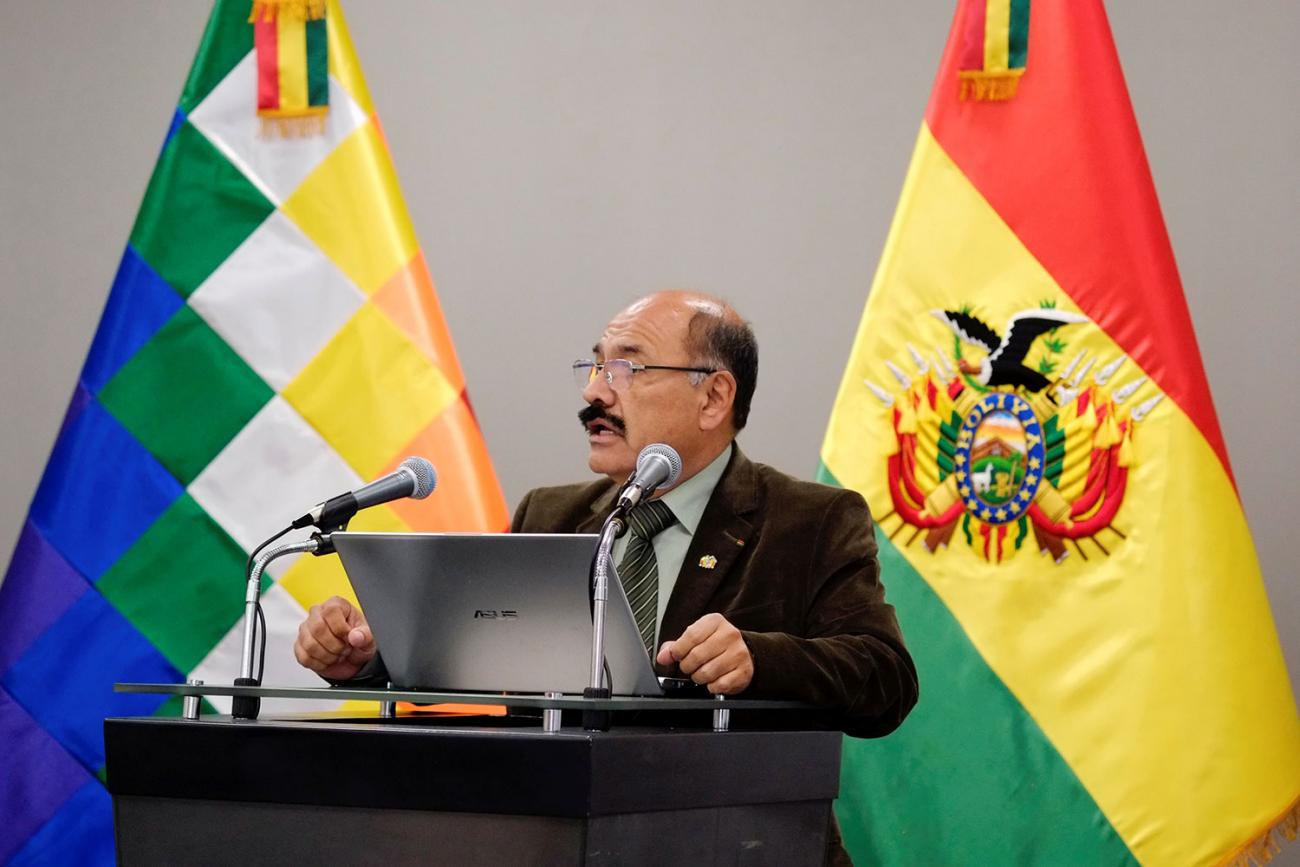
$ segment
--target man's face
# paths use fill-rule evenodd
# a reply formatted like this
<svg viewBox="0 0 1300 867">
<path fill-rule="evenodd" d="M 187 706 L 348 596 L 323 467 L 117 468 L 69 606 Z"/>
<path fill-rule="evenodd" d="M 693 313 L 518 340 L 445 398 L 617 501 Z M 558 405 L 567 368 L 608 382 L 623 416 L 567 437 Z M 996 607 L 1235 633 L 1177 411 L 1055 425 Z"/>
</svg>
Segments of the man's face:
<svg viewBox="0 0 1300 867">
<path fill-rule="evenodd" d="M 588 433 L 590 469 L 620 482 L 633 472 L 641 448 L 657 442 L 669 443 L 685 457 L 699 446 L 701 433 L 698 422 L 700 395 L 687 372 L 663 370 L 638 371 L 621 390 L 612 387 L 604 375 L 597 375 L 585 388 L 582 395 L 588 406 L 578 415 Z M 685 346 L 688 326 L 694 310 L 681 302 L 653 296 L 639 301 L 618 315 L 609 323 L 594 350 L 596 362 L 619 358 L 647 365 L 693 366 Z"/>
</svg>

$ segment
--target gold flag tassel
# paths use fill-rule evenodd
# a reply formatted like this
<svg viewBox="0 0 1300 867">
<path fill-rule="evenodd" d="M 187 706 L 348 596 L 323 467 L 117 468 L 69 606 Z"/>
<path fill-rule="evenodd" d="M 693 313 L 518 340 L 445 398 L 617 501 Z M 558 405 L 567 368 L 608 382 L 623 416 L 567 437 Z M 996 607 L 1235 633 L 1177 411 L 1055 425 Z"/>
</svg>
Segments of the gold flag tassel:
<svg viewBox="0 0 1300 867">
<path fill-rule="evenodd" d="M 1222 863 L 1227 867 L 1255 867 L 1269 863 L 1275 855 L 1280 854 L 1281 848 L 1274 835 L 1284 837 L 1287 841 L 1294 842 L 1300 834 L 1300 797 L 1260 834 L 1233 853 Z"/>
<path fill-rule="evenodd" d="M 262 137 L 289 139 L 302 138 L 325 133 L 327 116 L 323 113 L 294 116 L 260 116 Z"/>
<path fill-rule="evenodd" d="M 273 21 L 281 15 L 297 20 L 319 20 L 326 16 L 326 0 L 254 0 L 248 23 L 255 23 L 260 18 L 264 21 Z"/>
<path fill-rule="evenodd" d="M 994 72 L 987 72 L 980 70 L 964 70 L 959 72 L 960 88 L 959 96 L 960 100 L 991 101 L 1005 101 L 1015 97 L 1024 69 L 1013 69 Z"/>
</svg>

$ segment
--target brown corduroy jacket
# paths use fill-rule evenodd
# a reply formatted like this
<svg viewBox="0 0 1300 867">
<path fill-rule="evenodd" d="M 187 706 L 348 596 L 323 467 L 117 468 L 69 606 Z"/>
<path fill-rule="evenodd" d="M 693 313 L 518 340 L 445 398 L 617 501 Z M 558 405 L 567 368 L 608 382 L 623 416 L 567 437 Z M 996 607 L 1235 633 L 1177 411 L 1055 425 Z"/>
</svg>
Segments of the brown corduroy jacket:
<svg viewBox="0 0 1300 867">
<path fill-rule="evenodd" d="M 819 722 L 858 737 L 884 736 L 899 726 L 918 699 L 917 674 L 880 580 L 872 522 L 864 499 L 856 493 L 796 479 L 746 458 L 737 446 L 702 515 L 660 624 L 658 643 L 677 638 L 702 615 L 717 611 L 740 629 L 754 659 L 754 677 L 743 697 L 807 701 L 823 709 Z M 613 505 L 618 486 L 607 479 L 589 483 L 537 489 L 526 495 L 513 517 L 513 532 L 597 532 Z"/>
</svg>

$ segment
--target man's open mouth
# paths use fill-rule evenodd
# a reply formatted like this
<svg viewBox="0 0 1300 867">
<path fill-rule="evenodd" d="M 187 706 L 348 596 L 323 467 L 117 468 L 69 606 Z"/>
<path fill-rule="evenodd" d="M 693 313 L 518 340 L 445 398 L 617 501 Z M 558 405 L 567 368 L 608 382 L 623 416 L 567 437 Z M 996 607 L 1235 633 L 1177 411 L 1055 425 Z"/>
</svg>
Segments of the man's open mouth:
<svg viewBox="0 0 1300 867">
<path fill-rule="evenodd" d="M 624 436 L 625 428 L 620 419 L 607 413 L 604 407 L 598 404 L 592 404 L 583 408 L 578 415 L 580 421 L 586 430 L 591 441 L 595 442 Z"/>
<path fill-rule="evenodd" d="M 597 419 L 587 423 L 586 427 L 590 438 L 604 438 L 621 437 L 623 434 L 615 427 L 603 419 Z"/>
</svg>

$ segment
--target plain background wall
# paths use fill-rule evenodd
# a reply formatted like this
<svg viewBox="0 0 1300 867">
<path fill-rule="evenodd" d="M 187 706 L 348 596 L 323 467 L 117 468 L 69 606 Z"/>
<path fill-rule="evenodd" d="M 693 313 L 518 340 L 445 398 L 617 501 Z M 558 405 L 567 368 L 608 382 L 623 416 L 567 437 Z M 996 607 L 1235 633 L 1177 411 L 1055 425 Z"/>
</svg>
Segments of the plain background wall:
<svg viewBox="0 0 1300 867">
<path fill-rule="evenodd" d="M 954 0 L 912 0 L 906 3 L 659 0 L 655 1 L 350 2 L 349 22 L 505 493 L 512 505 L 531 486 L 584 478 L 584 445 L 567 368 L 624 302 L 658 286 L 693 286 L 724 295 L 754 322 L 762 347 L 762 379 L 744 446 L 752 457 L 809 476 L 896 201 L 951 19 Z M 1253 0 L 1228 6 L 1208 0 L 1129 0 L 1109 4 L 1114 29 L 1294 684 L 1300 681 L 1300 589 L 1296 585 L 1297 350 L 1300 207 L 1299 4 Z M 0 407 L 0 557 L 7 559 L 54 438 L 210 7 L 199 1 L 4 2 L 0 16 L 0 251 Z"/>
</svg>

